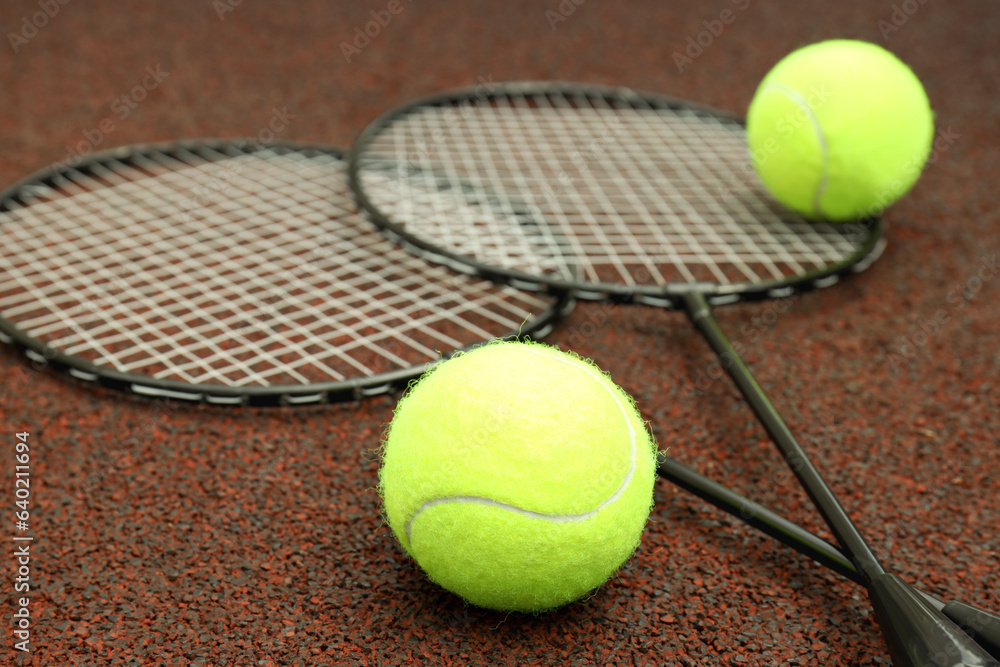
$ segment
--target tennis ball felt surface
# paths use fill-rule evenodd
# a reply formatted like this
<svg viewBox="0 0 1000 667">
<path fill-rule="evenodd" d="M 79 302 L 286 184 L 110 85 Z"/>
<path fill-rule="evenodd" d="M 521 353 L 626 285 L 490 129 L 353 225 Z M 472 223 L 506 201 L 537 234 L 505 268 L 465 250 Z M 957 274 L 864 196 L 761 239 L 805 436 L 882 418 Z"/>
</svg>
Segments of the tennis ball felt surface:
<svg viewBox="0 0 1000 667">
<path fill-rule="evenodd" d="M 854 220 L 876 214 L 907 192 L 915 183 L 929 155 L 933 138 L 933 116 L 927 96 L 917 76 L 891 52 L 871 43 L 849 40 L 831 40 L 807 46 L 787 55 L 762 79 L 747 113 L 747 139 L 754 165 L 764 184 L 779 201 L 808 218 L 836 221 Z"/>
<path fill-rule="evenodd" d="M 425 375 L 400 401 L 384 443 L 380 485 L 388 522 L 399 542 L 434 582 L 477 605 L 503 611 L 545 611 L 578 599 L 605 582 L 636 549 L 651 507 L 656 449 L 630 397 L 589 361 L 540 344 L 503 342 L 490 344 L 441 363 Z"/>
</svg>

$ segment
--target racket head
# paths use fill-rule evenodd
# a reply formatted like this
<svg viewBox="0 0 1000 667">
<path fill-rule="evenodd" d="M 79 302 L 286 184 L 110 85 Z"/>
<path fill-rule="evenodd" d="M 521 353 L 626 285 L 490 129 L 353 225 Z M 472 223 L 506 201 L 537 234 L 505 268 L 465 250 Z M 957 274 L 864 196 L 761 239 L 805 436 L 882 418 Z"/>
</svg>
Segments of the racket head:
<svg viewBox="0 0 1000 667">
<path fill-rule="evenodd" d="M 400 390 L 439 360 L 493 338 L 542 337 L 571 304 L 567 299 L 529 293 L 426 263 L 388 242 L 357 210 L 347 186 L 343 150 L 317 145 L 210 139 L 122 147 L 44 169 L 0 192 L 0 341 L 20 347 L 35 368 L 52 367 L 85 381 L 141 395 L 224 405 L 272 405 L 335 402 Z"/>
<path fill-rule="evenodd" d="M 679 295 L 694 289 L 706 295 L 712 305 L 780 296 L 836 283 L 841 276 L 867 268 L 884 250 L 881 218 L 870 218 L 852 223 L 810 222 L 783 207 L 769 195 L 752 167 L 742 120 L 731 114 L 663 95 L 563 82 L 513 82 L 436 94 L 408 103 L 377 118 L 361 133 L 349 156 L 348 177 L 361 208 L 388 234 L 422 256 L 490 279 L 541 291 L 572 291 L 577 298 L 679 307 Z M 512 236 L 519 239 L 514 254 L 503 248 Z"/>
</svg>

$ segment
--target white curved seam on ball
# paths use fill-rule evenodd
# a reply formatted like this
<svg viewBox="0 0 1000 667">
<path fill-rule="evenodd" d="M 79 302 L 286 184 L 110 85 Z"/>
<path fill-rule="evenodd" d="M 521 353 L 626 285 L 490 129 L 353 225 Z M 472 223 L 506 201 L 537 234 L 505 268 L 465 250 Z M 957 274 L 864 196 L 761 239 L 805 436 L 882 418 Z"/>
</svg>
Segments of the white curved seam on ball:
<svg viewBox="0 0 1000 667">
<path fill-rule="evenodd" d="M 783 84 L 769 83 L 764 89 L 772 88 L 779 90 L 789 96 L 805 113 L 812 124 L 821 149 L 822 167 L 822 174 L 821 179 L 814 194 L 812 203 L 814 214 L 819 217 L 823 217 L 820 205 L 820 200 L 828 185 L 829 177 L 828 145 L 820 123 L 809 103 L 797 90 Z"/>
<path fill-rule="evenodd" d="M 424 502 L 414 513 L 406 523 L 404 528 L 408 540 L 412 543 L 411 534 L 412 524 L 422 512 L 436 505 L 452 503 L 466 503 L 492 507 L 508 511 L 530 518 L 560 523 L 586 520 L 593 517 L 603 509 L 618 500 L 630 484 L 636 470 L 637 454 L 636 431 L 624 406 L 614 390 L 608 386 L 609 379 L 594 372 L 589 366 L 582 366 L 570 360 L 546 354 L 530 349 L 523 350 L 571 365 L 586 372 L 596 379 L 602 388 L 609 393 L 621 412 L 625 422 L 630 441 L 631 455 L 630 466 L 620 486 L 594 509 L 583 513 L 575 514 L 545 514 L 522 508 L 486 497 L 463 495 L 432 499 Z"/>
</svg>

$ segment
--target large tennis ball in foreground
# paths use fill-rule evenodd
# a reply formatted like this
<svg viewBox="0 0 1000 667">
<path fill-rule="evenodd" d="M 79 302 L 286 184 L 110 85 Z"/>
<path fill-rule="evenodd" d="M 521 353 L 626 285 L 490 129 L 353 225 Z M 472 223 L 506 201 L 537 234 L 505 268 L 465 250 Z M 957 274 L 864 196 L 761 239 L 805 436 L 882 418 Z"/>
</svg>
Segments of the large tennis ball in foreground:
<svg viewBox="0 0 1000 667">
<path fill-rule="evenodd" d="M 850 40 L 831 40 L 807 46 L 786 56 L 762 80 L 747 113 L 747 137 L 754 165 L 766 187 L 785 205 L 811 219 L 839 221 L 853 220 L 876 214 L 907 192 L 917 179 L 929 155 L 933 138 L 933 116 L 925 90 L 913 72 L 893 54 L 874 44 Z"/>
<path fill-rule="evenodd" d="M 425 375 L 401 400 L 386 436 L 379 482 L 388 522 L 402 546 L 436 583 L 481 607 L 507 611 L 545 611 L 580 598 L 606 581 L 636 549 L 651 507 L 656 450 L 631 398 L 591 362 L 540 344 L 503 342 L 490 344 L 441 363 Z"/>
</svg>

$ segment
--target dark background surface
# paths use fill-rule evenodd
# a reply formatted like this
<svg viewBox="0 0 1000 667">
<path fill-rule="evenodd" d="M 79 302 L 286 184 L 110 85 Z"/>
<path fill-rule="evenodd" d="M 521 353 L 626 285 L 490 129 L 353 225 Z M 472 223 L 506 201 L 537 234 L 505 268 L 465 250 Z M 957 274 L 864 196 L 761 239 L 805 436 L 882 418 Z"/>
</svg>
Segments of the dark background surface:
<svg viewBox="0 0 1000 667">
<path fill-rule="evenodd" d="M 761 77 L 785 52 L 833 36 L 865 39 L 887 46 L 923 79 L 937 116 L 940 149 L 913 192 L 887 213 L 889 249 L 869 271 L 839 286 L 783 302 L 720 309 L 719 317 L 858 522 L 899 573 L 931 593 L 1000 610 L 999 327 L 1000 96 L 1000 8 L 982 0 L 795 2 L 562 2 L 565 21 L 550 21 L 560 2 L 408 2 L 349 63 L 340 46 L 389 2 L 67 2 L 35 32 L 24 27 L 47 1 L 3 1 L 0 13 L 0 183 L 8 183 L 76 151 L 177 138 L 257 135 L 279 111 L 290 119 L 278 138 L 347 145 L 374 116 L 415 96 L 483 80 L 560 79 L 651 89 L 743 114 Z M 503 615 L 472 608 L 434 586 L 407 560 L 382 521 L 375 487 L 380 437 L 395 397 L 324 408 L 229 411 L 146 402 L 69 383 L 0 349 L 0 506 L 13 513 L 13 433 L 32 432 L 32 653 L 17 654 L 10 630 L 16 562 L 3 558 L 1 662 L 36 665 L 580 664 L 621 665 L 861 665 L 889 663 L 863 591 L 660 481 L 643 545 L 620 573 L 590 599 L 544 616 Z M 662 449 L 819 531 L 822 523 L 727 380 L 711 380 L 718 368 L 682 315 L 644 308 L 582 305 L 548 339 L 596 360 L 637 400 Z M 148 68 L 169 74 L 129 109 L 120 99 L 142 83 Z M 15 533 L 4 513 L 2 534 Z"/>
</svg>

